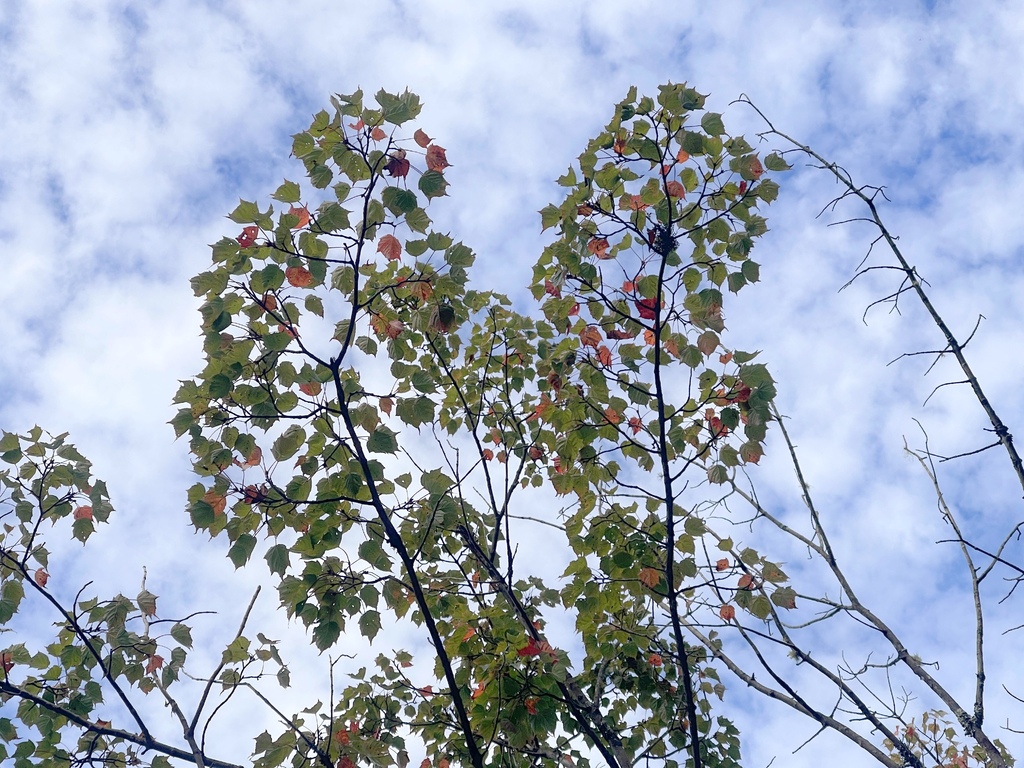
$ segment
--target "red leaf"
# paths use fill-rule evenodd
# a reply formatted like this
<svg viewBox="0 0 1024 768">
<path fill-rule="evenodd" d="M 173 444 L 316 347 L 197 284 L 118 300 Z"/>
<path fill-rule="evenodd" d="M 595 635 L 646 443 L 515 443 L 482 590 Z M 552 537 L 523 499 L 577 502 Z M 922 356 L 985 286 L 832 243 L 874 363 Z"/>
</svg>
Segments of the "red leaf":
<svg viewBox="0 0 1024 768">
<path fill-rule="evenodd" d="M 385 170 L 390 176 L 400 178 L 406 177 L 411 167 L 408 159 L 406 159 L 404 150 L 399 150 L 389 157 L 389 161 L 385 166 Z"/>
<path fill-rule="evenodd" d="M 643 210 L 649 207 L 647 203 L 643 202 L 640 195 L 630 195 L 629 208 L 634 211 L 639 210 Z"/>
<path fill-rule="evenodd" d="M 426 163 L 429 170 L 441 172 L 450 165 L 446 158 L 446 149 L 435 144 L 427 148 L 426 157 Z"/>
<path fill-rule="evenodd" d="M 644 298 L 635 300 L 635 305 L 641 318 L 651 320 L 655 319 L 656 313 L 656 309 L 659 303 L 655 298 Z"/>
<path fill-rule="evenodd" d="M 350 756 L 346 755 L 340 758 L 337 764 L 336 768 L 358 768 L 355 762 Z"/>
<path fill-rule="evenodd" d="M 610 245 L 606 238 L 593 238 L 588 243 L 587 248 L 590 253 L 601 259 L 609 258 L 608 252 Z"/>
<path fill-rule="evenodd" d="M 537 697 L 529 697 L 524 700 L 524 706 L 527 711 L 530 715 L 537 715 Z"/>
<path fill-rule="evenodd" d="M 255 485 L 249 485 L 243 489 L 243 502 L 249 505 L 255 505 L 267 499 L 264 489 Z"/>
<path fill-rule="evenodd" d="M 296 229 L 300 229 L 306 226 L 310 220 L 310 215 L 307 209 L 303 206 L 291 206 L 287 213 L 298 217 L 298 222 L 291 228 Z"/>
<path fill-rule="evenodd" d="M 641 420 L 637 417 L 631 417 L 628 422 L 632 432 L 634 435 L 640 432 L 642 428 L 642 424 Z"/>
<path fill-rule="evenodd" d="M 764 170 L 762 163 L 757 156 L 753 156 L 750 160 L 748 166 L 749 171 L 754 178 L 757 179 L 763 174 Z"/>
<path fill-rule="evenodd" d="M 382 237 L 378 243 L 377 251 L 381 253 L 390 261 L 396 260 L 400 258 L 402 253 L 402 249 L 400 241 L 394 235 L 388 234 Z"/>
<path fill-rule="evenodd" d="M 254 243 L 256 238 L 259 233 L 259 227 L 255 225 L 251 225 L 243 228 L 242 233 L 236 238 L 241 247 L 246 248 L 251 247 Z"/>
<path fill-rule="evenodd" d="M 260 446 L 254 446 L 253 450 L 249 454 L 244 461 L 239 464 L 244 469 L 256 466 L 261 462 L 262 456 L 262 452 Z"/>
<path fill-rule="evenodd" d="M 304 382 L 299 384 L 300 391 L 309 396 L 316 396 L 322 391 L 322 383 L 315 381 L 310 382 Z"/>
<path fill-rule="evenodd" d="M 579 305 L 577 301 L 567 314 L 568 317 L 577 316 L 579 313 Z"/>
<path fill-rule="evenodd" d="M 39 567 L 34 573 L 33 578 L 36 584 L 41 587 L 45 587 L 49 579 L 49 575 L 45 569 Z"/>
<path fill-rule="evenodd" d="M 528 450 L 528 454 L 531 459 L 535 461 L 541 459 L 544 455 L 543 449 L 537 446 L 531 446 Z"/>
<path fill-rule="evenodd" d="M 656 653 L 651 653 L 648 658 L 648 662 L 651 666 L 658 667 L 662 666 L 663 662 L 663 659 L 661 655 Z"/>
<path fill-rule="evenodd" d="M 429 138 L 422 129 L 417 129 L 415 132 L 413 137 L 415 142 L 422 148 L 427 148 L 433 139 Z"/>
<path fill-rule="evenodd" d="M 378 126 L 372 129 L 370 133 L 370 137 L 375 141 L 380 141 L 386 138 L 387 134 Z"/>
<path fill-rule="evenodd" d="M 153 654 L 155 655 L 150 656 L 145 667 L 146 674 L 151 674 L 162 667 L 164 662 L 163 656 Z"/>
<path fill-rule="evenodd" d="M 685 189 L 679 181 L 673 180 L 667 183 L 666 187 L 669 197 L 680 198 L 680 199 L 685 198 Z"/>
<path fill-rule="evenodd" d="M 0 665 L 2 667 L 5 674 L 10 672 L 14 665 L 13 656 L 11 652 L 7 651 L 0 654 Z"/>
<path fill-rule="evenodd" d="M 482 450 L 481 454 L 484 459 L 488 461 L 492 460 L 494 458 L 494 454 L 492 450 L 488 448 Z"/>
<path fill-rule="evenodd" d="M 305 268 L 301 266 L 292 266 L 285 269 L 285 276 L 290 285 L 297 287 L 310 287 L 314 281 L 313 275 Z"/>
<path fill-rule="evenodd" d="M 739 194 L 741 195 L 745 194 L 746 191 L 748 186 L 746 181 L 744 180 L 740 182 L 739 187 Z"/>
<path fill-rule="evenodd" d="M 278 306 L 278 302 L 276 296 L 266 292 L 259 303 L 266 312 L 272 312 L 276 310 Z"/>
<path fill-rule="evenodd" d="M 547 278 L 545 281 L 545 293 L 551 295 L 556 298 L 561 298 L 561 289 L 549 280 Z"/>
<path fill-rule="evenodd" d="M 77 520 L 84 519 L 93 520 L 93 512 L 91 506 L 86 505 L 84 506 L 80 506 L 75 509 L 73 513 L 73 519 Z"/>
</svg>

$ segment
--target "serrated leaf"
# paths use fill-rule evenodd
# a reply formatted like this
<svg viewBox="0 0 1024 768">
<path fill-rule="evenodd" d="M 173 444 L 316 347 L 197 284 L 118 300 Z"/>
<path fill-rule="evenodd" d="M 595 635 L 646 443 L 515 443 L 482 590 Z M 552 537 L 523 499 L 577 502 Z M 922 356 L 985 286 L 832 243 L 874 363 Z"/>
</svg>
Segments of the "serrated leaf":
<svg viewBox="0 0 1024 768">
<path fill-rule="evenodd" d="M 398 445 L 396 434 L 386 427 L 380 426 L 372 433 L 367 441 L 367 451 L 374 453 L 382 453 L 393 454 L 398 452 Z"/>
<path fill-rule="evenodd" d="M 265 557 L 271 572 L 283 576 L 286 572 L 289 565 L 289 552 L 288 547 L 283 544 L 276 544 L 267 551 Z"/>
<path fill-rule="evenodd" d="M 250 534 L 241 534 L 238 539 L 230 548 L 228 552 L 228 556 L 237 569 L 245 565 L 249 560 L 257 542 L 256 538 Z"/>
<path fill-rule="evenodd" d="M 370 609 L 365 609 L 360 617 L 359 622 L 360 631 L 362 635 L 368 638 L 371 642 L 379 632 L 381 627 L 381 617 L 378 611 Z"/>
<path fill-rule="evenodd" d="M 192 648 L 191 628 L 184 624 L 179 622 L 173 625 L 170 632 L 172 638 L 182 646 L 186 648 Z"/>
<path fill-rule="evenodd" d="M 288 180 L 285 180 L 274 193 L 272 197 L 278 201 L 290 204 L 299 203 L 301 194 L 299 184 Z"/>
<path fill-rule="evenodd" d="M 418 187 L 423 194 L 429 199 L 446 195 L 446 189 L 448 183 L 441 172 L 429 170 L 422 174 L 418 183 Z"/>
</svg>

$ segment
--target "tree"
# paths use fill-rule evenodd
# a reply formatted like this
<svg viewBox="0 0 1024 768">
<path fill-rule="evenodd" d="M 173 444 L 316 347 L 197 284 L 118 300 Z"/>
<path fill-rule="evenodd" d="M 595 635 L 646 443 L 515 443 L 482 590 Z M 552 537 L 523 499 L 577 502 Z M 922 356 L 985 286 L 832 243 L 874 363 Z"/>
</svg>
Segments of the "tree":
<svg viewBox="0 0 1024 768">
<path fill-rule="evenodd" d="M 59 598 L 48 586 L 44 522 L 65 525 L 82 542 L 112 513 L 105 488 L 64 435 L 3 433 L 0 457 L 6 463 L 0 623 L 11 624 L 28 595 L 55 613 L 56 637 L 38 648 L 14 642 L 2 654 L 0 753 L 18 765 L 243 765 L 248 759 L 208 754 L 204 733 L 223 705 L 267 708 L 281 725 L 255 737 L 254 766 L 467 765 L 740 765 L 740 739 L 723 703 L 722 671 L 845 737 L 883 765 L 1012 765 L 1012 758 L 985 727 L 982 666 L 974 702 L 965 705 L 856 594 L 835 557 L 775 403 L 775 383 L 765 363 L 723 341 L 725 297 L 760 279 L 751 248 L 768 229 L 760 210 L 777 198 L 786 152 L 811 156 L 865 206 L 907 280 L 890 299 L 910 291 L 931 307 L 920 281 L 878 216 L 874 191 L 770 126 L 763 136 L 783 143 L 783 152 L 762 154 L 726 129 L 695 89 L 669 83 L 653 99 L 629 92 L 604 130 L 559 181 L 567 197 L 541 211 L 542 227 L 558 233 L 535 265 L 531 289 L 541 313 L 521 314 L 507 296 L 470 287 L 471 248 L 432 228 L 428 207 L 446 194 L 447 151 L 415 125 L 421 104 L 414 94 L 339 95 L 291 145 L 310 185 L 285 181 L 272 196 L 284 209 L 243 201 L 229 216 L 243 231 L 212 246 L 212 266 L 191 282 L 201 306 L 206 366 L 178 390 L 174 432 L 188 440 L 198 481 L 188 490 L 188 512 L 196 529 L 225 540 L 236 568 L 264 559 L 285 614 L 308 626 L 312 643 L 330 658 L 330 693 L 297 714 L 281 710 L 268 683 L 289 686 L 292 674 L 269 635 L 248 629 L 248 614 L 213 672 L 189 667 L 189 622 L 157 616 L 155 595 Z M 770 430 L 791 450 L 810 518 L 804 531 L 761 504 L 749 483 Z M 886 663 L 835 669 L 816 656 L 817 624 L 859 621 L 892 648 Z M 978 664 L 983 664 L 981 582 L 998 568 L 1022 576 L 1005 549 L 964 537 L 951 509 L 940 506 L 961 546 L 977 598 Z M 812 556 L 832 580 L 797 589 L 756 533 L 773 525 Z M 915 678 L 960 722 L 949 726 L 935 708 L 918 713 L 874 695 L 877 675 Z M 1012 440 L 968 367 L 961 345 L 935 313 L 949 352 L 959 360 L 1024 486 Z M 545 577 L 523 550 L 541 535 L 565 548 L 562 579 Z M 826 679 L 835 699 L 825 706 L 801 695 L 790 682 L 797 663 Z M 180 737 L 163 740 L 137 704 L 139 693 L 163 698 Z M 388 633 L 409 626 L 429 644 L 424 654 L 390 646 Z M 915 453 L 939 489 L 932 453 Z M 339 651 L 365 644 L 352 662 Z"/>
</svg>

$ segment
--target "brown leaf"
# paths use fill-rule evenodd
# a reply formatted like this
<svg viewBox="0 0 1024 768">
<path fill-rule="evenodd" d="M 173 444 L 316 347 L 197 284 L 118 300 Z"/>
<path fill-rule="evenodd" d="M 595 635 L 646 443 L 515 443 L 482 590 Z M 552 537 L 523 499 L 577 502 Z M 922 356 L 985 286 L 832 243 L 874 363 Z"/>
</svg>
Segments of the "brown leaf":
<svg viewBox="0 0 1024 768">
<path fill-rule="evenodd" d="M 614 408 L 608 407 L 604 412 L 605 417 L 609 423 L 614 424 L 618 424 L 621 420 L 621 416 Z"/>
<path fill-rule="evenodd" d="M 673 180 L 667 183 L 666 190 L 669 196 L 680 199 L 685 198 L 685 189 L 679 181 Z"/>
<path fill-rule="evenodd" d="M 377 251 L 381 253 L 390 261 L 398 260 L 401 256 L 402 252 L 402 247 L 398 238 L 390 234 L 382 236 L 377 246 Z"/>
<path fill-rule="evenodd" d="M 38 586 L 45 587 L 49 579 L 49 575 L 46 570 L 42 568 L 38 568 L 33 575 L 33 579 Z"/>
<path fill-rule="evenodd" d="M 422 148 L 427 148 L 433 139 L 429 138 L 422 129 L 417 129 L 415 132 L 413 137 L 415 142 Z"/>
<path fill-rule="evenodd" d="M 222 495 L 211 489 L 204 494 L 203 501 L 204 501 L 211 506 L 215 515 L 223 514 L 225 510 L 227 501 L 226 496 Z"/>
<path fill-rule="evenodd" d="M 394 402 L 392 398 L 388 397 L 380 397 L 379 400 L 379 407 L 386 415 L 390 416 L 393 408 Z"/>
<path fill-rule="evenodd" d="M 721 558 L 716 563 L 716 571 L 723 571 L 728 569 L 730 565 L 730 562 L 728 558 Z"/>
<path fill-rule="evenodd" d="M 146 674 L 151 674 L 162 667 L 165 659 L 159 655 L 153 654 L 155 655 L 150 656 L 145 667 Z"/>
<path fill-rule="evenodd" d="M 597 350 L 597 356 L 600 363 L 606 367 L 611 365 L 613 361 L 612 352 L 604 345 L 600 345 Z"/>
<path fill-rule="evenodd" d="M 399 150 L 401 156 L 397 152 L 389 157 L 389 161 L 385 166 L 385 170 L 391 177 L 404 178 L 408 175 L 411 165 L 408 159 L 406 159 L 404 150 Z"/>
<path fill-rule="evenodd" d="M 615 329 L 605 331 L 606 338 L 610 340 L 618 340 L 631 339 L 635 337 L 636 333 L 627 330 Z"/>
<path fill-rule="evenodd" d="M 378 125 L 371 130 L 370 135 L 371 139 L 375 141 L 382 141 L 387 135 Z"/>
<path fill-rule="evenodd" d="M 732 621 L 735 617 L 735 607 L 731 605 L 722 605 L 719 610 L 719 614 L 722 619 L 726 621 Z"/>
<path fill-rule="evenodd" d="M 441 172 L 450 165 L 446 158 L 446 149 L 435 144 L 427 148 L 426 157 L 426 163 L 429 170 Z"/>
<path fill-rule="evenodd" d="M 590 325 L 581 330 L 579 335 L 583 346 L 591 346 L 596 350 L 602 338 L 599 330 L 596 326 Z"/>
<path fill-rule="evenodd" d="M 300 391 L 309 396 L 317 396 L 322 390 L 322 384 L 317 381 L 312 381 L 310 382 L 304 382 L 299 384 Z"/>
</svg>

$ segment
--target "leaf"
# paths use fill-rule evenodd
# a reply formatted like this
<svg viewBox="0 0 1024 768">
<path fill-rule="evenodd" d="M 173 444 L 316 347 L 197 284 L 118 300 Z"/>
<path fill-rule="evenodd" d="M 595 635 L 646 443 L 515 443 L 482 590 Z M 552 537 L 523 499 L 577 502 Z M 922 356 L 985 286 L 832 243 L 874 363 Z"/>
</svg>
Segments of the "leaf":
<svg viewBox="0 0 1024 768">
<path fill-rule="evenodd" d="M 38 586 L 46 588 L 45 587 L 49 579 L 49 575 L 46 570 L 42 568 L 37 568 L 33 575 L 33 579 Z"/>
<path fill-rule="evenodd" d="M 725 621 L 731 621 L 735 619 L 735 607 L 727 604 L 721 606 L 719 610 L 719 616 Z"/>
<path fill-rule="evenodd" d="M 424 149 L 428 147 L 432 141 L 432 139 L 426 135 L 422 129 L 417 129 L 414 134 L 413 138 L 417 145 Z"/>
<path fill-rule="evenodd" d="M 661 571 L 650 567 L 645 567 L 640 569 L 638 575 L 638 579 L 645 585 L 651 589 L 653 589 L 659 585 L 662 581 L 663 575 Z"/>
<path fill-rule="evenodd" d="M 164 660 L 162 656 L 154 654 L 149 657 L 145 666 L 145 670 L 147 674 L 152 674 L 162 667 L 164 663 Z"/>
<path fill-rule="evenodd" d="M 360 631 L 362 635 L 372 642 L 372 641 L 381 629 L 381 617 L 378 611 L 370 609 L 365 609 L 360 617 L 359 622 Z"/>
<path fill-rule="evenodd" d="M 609 253 L 610 242 L 605 238 L 592 238 L 587 245 L 587 250 L 599 259 L 605 259 L 610 258 Z"/>
<path fill-rule="evenodd" d="M 602 338 L 600 331 L 596 326 L 590 325 L 581 330 L 579 334 L 581 342 L 584 347 L 589 346 L 593 347 L 596 350 Z"/>
<path fill-rule="evenodd" d="M 292 286 L 305 288 L 312 286 L 314 282 L 314 278 L 311 272 L 304 267 L 300 266 L 290 266 L 285 271 L 285 275 L 288 282 Z"/>
<path fill-rule="evenodd" d="M 445 196 L 448 183 L 441 173 L 433 170 L 428 170 L 422 174 L 418 183 L 418 187 L 428 199 Z"/>
<path fill-rule="evenodd" d="M 136 599 L 139 610 L 145 615 L 151 617 L 156 615 L 156 608 L 157 596 L 146 590 L 142 590 L 138 595 Z"/>
<path fill-rule="evenodd" d="M 387 134 L 378 125 L 371 130 L 370 135 L 371 139 L 378 142 L 386 138 Z"/>
<path fill-rule="evenodd" d="M 785 609 L 796 609 L 796 591 L 791 587 L 782 587 L 773 591 L 770 600 L 776 605 Z"/>
<path fill-rule="evenodd" d="M 192 640 L 190 628 L 184 624 L 179 622 L 174 624 L 171 629 L 170 634 L 174 640 L 184 647 L 188 648 L 192 648 Z"/>
<path fill-rule="evenodd" d="M 285 180 L 283 184 L 279 187 L 272 197 L 278 201 L 291 204 L 300 202 L 300 188 L 298 184 L 289 180 Z"/>
<path fill-rule="evenodd" d="M 366 444 L 368 452 L 378 453 L 395 454 L 398 450 L 398 445 L 395 433 L 390 430 L 386 427 L 380 425 L 370 436 Z"/>
<path fill-rule="evenodd" d="M 390 156 L 388 161 L 385 166 L 385 170 L 390 176 L 398 178 L 405 178 L 408 174 L 411 167 L 410 161 L 406 158 L 404 150 L 399 150 Z"/>
<path fill-rule="evenodd" d="M 666 185 L 666 190 L 669 196 L 674 198 L 685 199 L 685 188 L 678 180 L 671 180 Z"/>
<path fill-rule="evenodd" d="M 292 226 L 292 229 L 300 229 L 306 227 L 310 220 L 310 215 L 308 210 L 303 206 L 293 206 L 288 209 L 287 215 L 293 216 L 297 217 L 298 220 L 296 224 Z"/>
<path fill-rule="evenodd" d="M 398 238 L 391 234 L 387 234 L 380 238 L 377 247 L 377 251 L 383 254 L 387 260 L 392 261 L 400 259 L 402 252 L 402 247 Z"/>
<path fill-rule="evenodd" d="M 237 238 L 238 244 L 243 248 L 251 247 L 254 243 L 260 231 L 258 226 L 254 225 L 243 227 L 242 233 Z"/>
<path fill-rule="evenodd" d="M 426 155 L 426 164 L 429 170 L 441 173 L 446 168 L 450 166 L 446 158 L 446 149 L 437 145 L 432 145 L 427 148 Z"/>
</svg>

